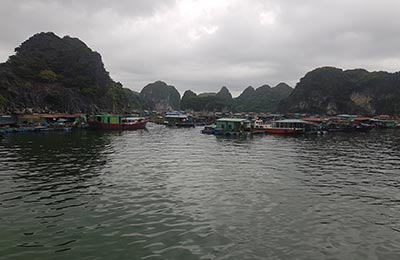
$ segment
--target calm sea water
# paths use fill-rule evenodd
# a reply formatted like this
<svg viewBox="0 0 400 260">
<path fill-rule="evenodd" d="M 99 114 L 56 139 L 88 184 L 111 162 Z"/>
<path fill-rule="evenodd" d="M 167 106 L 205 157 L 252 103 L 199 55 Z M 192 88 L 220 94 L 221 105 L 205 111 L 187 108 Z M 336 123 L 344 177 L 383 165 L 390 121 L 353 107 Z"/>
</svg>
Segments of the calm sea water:
<svg viewBox="0 0 400 260">
<path fill-rule="evenodd" d="M 342 134 L 290 138 L 271 136 L 263 136 L 245 139 L 224 139 L 200 134 L 200 129 L 172 129 L 150 124 L 147 131 L 117 132 L 80 131 L 65 133 L 10 134 L 0 137 L 0 259 L 251 259 L 400 259 L 400 131 L 374 131 L 370 133 Z"/>
</svg>

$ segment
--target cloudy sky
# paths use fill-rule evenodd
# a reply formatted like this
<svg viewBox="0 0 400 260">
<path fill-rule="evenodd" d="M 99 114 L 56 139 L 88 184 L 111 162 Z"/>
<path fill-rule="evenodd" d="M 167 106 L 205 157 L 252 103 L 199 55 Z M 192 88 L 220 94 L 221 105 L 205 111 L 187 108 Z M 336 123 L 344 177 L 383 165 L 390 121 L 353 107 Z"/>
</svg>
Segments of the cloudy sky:
<svg viewBox="0 0 400 260">
<path fill-rule="evenodd" d="M 119 81 L 126 87 L 139 91 L 148 83 L 161 80 L 175 86 L 182 94 L 187 88 L 197 92 L 216 91 L 225 85 L 237 96 L 249 84 L 255 87 L 265 84 L 273 86 L 282 81 L 294 86 L 305 73 L 314 68 L 327 65 L 345 68 L 364 68 L 372 70 L 400 71 L 400 1 L 396 0 L 213 0 L 26 0 L 0 0 L 0 62 L 6 61 L 16 46 L 37 32 L 52 31 L 61 36 L 68 35 L 80 38 L 91 48 L 102 55 L 104 64 L 114 80 Z"/>
</svg>

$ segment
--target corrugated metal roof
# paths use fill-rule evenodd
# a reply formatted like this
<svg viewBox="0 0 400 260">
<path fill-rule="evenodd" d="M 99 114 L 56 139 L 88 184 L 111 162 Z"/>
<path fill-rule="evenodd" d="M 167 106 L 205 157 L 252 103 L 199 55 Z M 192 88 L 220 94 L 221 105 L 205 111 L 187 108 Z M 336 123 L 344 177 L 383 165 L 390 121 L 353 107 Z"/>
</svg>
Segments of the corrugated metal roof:
<svg viewBox="0 0 400 260">
<path fill-rule="evenodd" d="M 357 121 L 365 121 L 373 119 L 369 117 L 358 117 L 360 118 L 355 118 L 352 120 Z"/>
<path fill-rule="evenodd" d="M 222 118 L 215 120 L 220 122 L 222 121 L 229 122 L 250 122 L 250 121 L 246 119 L 234 118 Z"/>
<path fill-rule="evenodd" d="M 190 117 L 190 115 L 184 114 L 169 114 L 164 117 L 166 118 L 186 118 Z"/>
<path fill-rule="evenodd" d="M 326 120 L 327 119 L 317 118 L 302 118 L 302 120 L 312 122 L 325 122 Z"/>
<path fill-rule="evenodd" d="M 313 124 L 310 122 L 298 119 L 285 119 L 276 121 L 274 122 L 278 123 L 298 123 L 309 124 Z"/>
<path fill-rule="evenodd" d="M 40 115 L 40 117 L 45 118 L 75 118 L 84 116 L 86 114 L 70 114 L 62 113 L 59 113 L 55 114 L 46 114 Z"/>
</svg>

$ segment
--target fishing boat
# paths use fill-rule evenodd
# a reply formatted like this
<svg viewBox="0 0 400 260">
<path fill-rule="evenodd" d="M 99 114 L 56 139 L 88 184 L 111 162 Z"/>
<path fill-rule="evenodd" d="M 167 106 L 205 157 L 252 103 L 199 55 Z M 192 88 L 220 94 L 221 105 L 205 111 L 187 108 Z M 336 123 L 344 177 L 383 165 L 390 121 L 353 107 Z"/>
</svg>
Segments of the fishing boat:
<svg viewBox="0 0 400 260">
<path fill-rule="evenodd" d="M 385 129 L 398 128 L 399 124 L 394 120 L 374 120 L 375 123 L 377 127 Z"/>
<path fill-rule="evenodd" d="M 388 115 L 379 115 L 370 120 L 373 121 L 377 128 L 389 129 L 400 128 L 400 122 L 393 118 Z"/>
<path fill-rule="evenodd" d="M 354 129 L 353 125 L 349 120 L 338 118 L 340 117 L 332 117 L 330 118 L 329 118 L 326 124 L 326 128 L 328 132 L 352 132 Z"/>
<path fill-rule="evenodd" d="M 204 134 L 211 135 L 215 133 L 215 127 L 209 126 L 205 126 L 204 129 L 201 130 L 201 133 Z"/>
<path fill-rule="evenodd" d="M 315 124 L 313 123 L 298 119 L 283 119 L 285 120 L 280 120 L 272 122 L 272 124 L 263 129 L 267 134 L 289 135 L 293 135 L 300 134 L 315 130 L 316 128 Z"/>
<path fill-rule="evenodd" d="M 221 118 L 216 120 L 216 126 L 213 133 L 214 135 L 233 136 L 246 136 L 250 134 L 251 134 L 251 121 L 246 119 L 234 118 Z"/>
<path fill-rule="evenodd" d="M 178 112 L 167 112 L 164 118 L 165 119 L 164 124 L 168 126 L 177 127 L 195 127 L 194 119 L 192 115 L 182 113 Z"/>
<path fill-rule="evenodd" d="M 145 129 L 147 122 L 144 118 L 138 117 L 129 117 L 117 115 L 102 114 L 100 115 L 94 115 L 90 117 L 88 122 L 90 128 L 98 129 L 117 130 L 130 130 Z"/>
<path fill-rule="evenodd" d="M 375 128 L 375 123 L 374 125 L 373 119 L 366 117 L 363 117 L 359 118 L 354 118 L 352 121 L 353 128 L 355 131 L 362 132 L 368 132 Z"/>
</svg>

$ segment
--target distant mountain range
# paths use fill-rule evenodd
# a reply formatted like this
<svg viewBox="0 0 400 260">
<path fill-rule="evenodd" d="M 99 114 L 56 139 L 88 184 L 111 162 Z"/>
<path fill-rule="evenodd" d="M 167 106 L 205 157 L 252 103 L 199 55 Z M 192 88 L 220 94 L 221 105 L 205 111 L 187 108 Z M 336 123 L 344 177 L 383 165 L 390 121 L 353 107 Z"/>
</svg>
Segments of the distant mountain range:
<svg viewBox="0 0 400 260">
<path fill-rule="evenodd" d="M 222 87 L 218 93 L 205 93 L 197 95 L 190 90 L 185 92 L 182 98 L 182 109 L 187 109 L 197 111 L 223 111 L 258 112 L 276 112 L 279 102 L 288 97 L 293 90 L 286 83 L 281 83 L 272 89 L 269 85 L 264 85 L 256 89 L 250 86 L 243 91 L 240 96 L 236 98 L 232 98 L 232 95 L 226 87 Z"/>
<path fill-rule="evenodd" d="M 235 111 L 252 112 L 278 112 L 278 106 L 280 102 L 286 98 L 292 93 L 293 89 L 285 83 L 280 83 L 273 88 L 267 85 L 264 85 L 256 89 L 250 86 L 245 89 L 240 96 L 235 99 Z"/>
<path fill-rule="evenodd" d="M 121 83 L 113 81 L 104 67 L 100 54 L 93 51 L 78 39 L 67 36 L 62 38 L 50 32 L 36 34 L 20 45 L 5 63 L 0 64 L 0 113 L 29 112 L 73 112 L 94 113 L 103 112 L 126 113 L 141 109 L 165 111 L 182 109 L 196 111 L 270 112 L 328 114 L 349 113 L 370 115 L 377 114 L 400 115 L 400 73 L 370 72 L 362 69 L 346 70 L 330 67 L 319 68 L 307 73 L 299 82 L 294 90 L 285 83 L 281 83 L 274 87 L 266 85 L 255 88 L 249 86 L 238 97 L 233 98 L 227 87 L 222 87 L 219 92 L 197 94 L 188 89 L 181 97 L 175 87 L 161 81 L 157 81 L 144 87 L 140 93 L 122 87 Z"/>
</svg>

